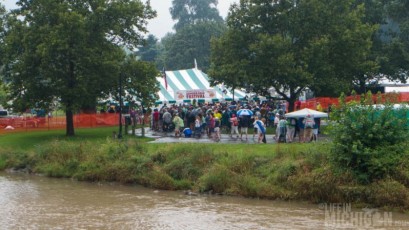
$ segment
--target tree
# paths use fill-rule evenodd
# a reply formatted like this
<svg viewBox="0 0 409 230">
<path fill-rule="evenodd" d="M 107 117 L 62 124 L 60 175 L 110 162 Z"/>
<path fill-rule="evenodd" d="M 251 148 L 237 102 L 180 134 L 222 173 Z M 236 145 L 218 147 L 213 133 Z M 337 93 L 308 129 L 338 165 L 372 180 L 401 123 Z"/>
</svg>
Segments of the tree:
<svg viewBox="0 0 409 230">
<path fill-rule="evenodd" d="M 157 58 L 158 54 L 158 50 L 157 46 L 158 40 L 154 35 L 150 34 L 143 45 L 139 47 L 138 46 L 138 51 L 136 53 L 140 58 L 142 61 L 155 62 Z"/>
<path fill-rule="evenodd" d="M 0 4 L 0 55 L 2 55 L 4 53 L 2 48 L 3 42 L 4 32 L 3 34 L 4 29 L 4 25 L 3 25 L 5 13 L 6 12 L 4 6 Z M 4 105 L 6 101 L 6 93 L 4 89 L 3 80 L 3 79 L 0 72 L 0 106 Z M 0 71 L 3 67 L 2 62 L 2 56 L 0 56 Z"/>
<path fill-rule="evenodd" d="M 167 69 L 181 69 L 192 68 L 194 65 L 195 58 L 201 70 L 205 71 L 209 68 L 210 62 L 210 39 L 213 37 L 219 37 L 226 29 L 224 22 L 216 7 L 218 2 L 217 0 L 199 0 L 195 1 L 185 0 L 173 0 L 170 11 L 173 19 L 178 21 L 175 25 L 176 33 L 166 35 L 162 40 L 158 48 L 160 51 L 160 55 L 156 61 L 159 68 L 165 67 Z"/>
<path fill-rule="evenodd" d="M 211 38 L 221 36 L 226 28 L 224 24 L 215 22 L 203 22 L 193 25 L 185 26 L 185 27 L 176 32 L 176 34 L 169 35 L 162 40 L 162 44 L 164 48 L 164 51 L 162 59 L 164 62 L 164 66 L 168 69 L 182 69 L 193 68 L 195 58 L 201 70 L 206 71 L 210 65 L 210 42 Z"/>
<path fill-rule="evenodd" d="M 218 0 L 197 0 L 193 1 L 189 0 L 173 0 L 171 9 L 170 7 L 170 12 L 173 20 L 179 21 L 174 25 L 175 30 L 177 31 L 182 28 L 189 25 L 193 25 L 199 23 L 211 21 L 220 23 L 224 21 L 223 20 L 218 11 L 216 7 L 218 3 Z"/>
<path fill-rule="evenodd" d="M 320 94 L 329 93 L 339 95 L 339 92 L 351 87 L 353 78 L 359 71 L 368 72 L 376 67 L 368 58 L 368 51 L 371 46 L 371 37 L 376 28 L 362 23 L 364 12 L 362 6 L 355 7 L 352 0 L 341 1 L 331 0 L 301 0 L 295 1 L 243 0 L 238 4 L 233 5 L 227 21 L 229 32 L 216 41 L 218 50 L 212 49 L 212 62 L 211 77 L 217 81 L 222 72 L 230 72 L 232 77 L 237 78 L 233 73 L 243 73 L 241 87 L 252 85 L 254 90 L 263 95 L 268 95 L 271 87 L 285 100 L 289 102 L 291 112 L 295 101 L 303 90 L 309 88 Z M 251 39 L 245 39 L 249 34 L 253 34 Z M 235 58 L 236 53 L 242 54 Z M 228 55 L 223 58 L 218 55 Z"/>
<path fill-rule="evenodd" d="M 407 13 L 409 10 L 409 2 L 405 0 L 398 0 L 394 1 L 386 1 L 386 7 L 387 11 L 386 16 L 388 24 L 387 25 L 389 29 L 385 32 L 390 40 L 385 41 L 384 49 L 382 51 L 386 53 L 385 57 L 382 61 L 382 73 L 387 75 L 388 78 L 393 80 L 397 79 L 404 82 L 408 79 L 409 75 L 409 17 Z"/>
<path fill-rule="evenodd" d="M 156 78 L 159 74 L 153 62 L 137 61 L 135 56 L 131 55 L 131 56 L 126 57 L 124 62 L 122 63 L 121 68 L 123 90 L 122 95 L 126 95 L 125 100 L 129 101 L 134 101 L 139 102 L 146 107 L 152 106 L 157 99 L 155 93 L 159 91 L 159 87 Z M 120 86 L 116 85 L 111 92 L 111 95 L 118 95 L 115 89 L 118 89 Z"/>
<path fill-rule="evenodd" d="M 3 24 L 5 20 L 6 11 L 3 5 L 2 6 L 0 2 L 0 71 L 2 67 L 2 56 L 4 52 L 2 48 L 2 47 L 4 43 L 4 30 L 5 32 L 4 24 Z M 2 82 L 2 78 L 0 78 L 0 86 Z"/>
<path fill-rule="evenodd" d="M 230 29 L 224 35 L 219 38 L 213 38 L 211 41 L 211 61 L 210 68 L 208 72 L 211 77 L 209 82 L 213 85 L 224 84 L 234 89 L 241 87 L 249 88 L 250 84 L 246 84 L 248 81 L 257 70 L 251 63 L 248 57 L 251 56 L 251 51 L 247 41 L 255 40 L 255 35 L 249 31 L 249 33 L 239 33 L 241 32 L 234 29 Z"/>
<path fill-rule="evenodd" d="M 392 6 L 399 4 L 400 1 L 372 0 L 356 0 L 355 5 L 364 4 L 365 8 L 365 15 L 362 22 L 372 25 L 378 26 L 377 32 L 373 34 L 372 39 L 373 44 L 369 54 L 369 59 L 378 66 L 370 72 L 359 72 L 355 75 L 354 84 L 360 93 L 364 93 L 367 91 L 368 85 L 376 85 L 378 80 L 379 79 L 387 77 L 389 80 L 406 82 L 407 76 L 407 70 L 409 65 L 408 52 L 404 47 L 404 43 L 400 34 L 401 22 L 395 17 L 401 13 L 395 14 Z M 404 8 L 403 6 L 398 6 L 399 9 Z"/>
<path fill-rule="evenodd" d="M 19 9 L 12 11 L 7 22 L 8 29 L 5 39 L 5 76 L 10 83 L 11 97 L 15 106 L 20 105 L 20 111 L 28 106 L 43 107 L 47 108 L 53 100 L 58 99 L 65 110 L 67 123 L 66 132 L 68 136 L 74 135 L 73 115 L 82 105 L 95 103 L 96 99 L 105 92 L 109 91 L 118 80 L 120 71 L 119 67 L 125 56 L 122 46 L 126 46 L 131 49 L 136 47 L 143 41 L 143 35 L 146 31 L 147 20 L 155 16 L 155 12 L 151 8 L 148 1 L 146 5 L 137 0 L 106 1 L 108 0 L 94 1 L 70 0 L 53 1 L 49 0 L 40 0 L 34 1 L 22 0 L 17 3 Z"/>
</svg>

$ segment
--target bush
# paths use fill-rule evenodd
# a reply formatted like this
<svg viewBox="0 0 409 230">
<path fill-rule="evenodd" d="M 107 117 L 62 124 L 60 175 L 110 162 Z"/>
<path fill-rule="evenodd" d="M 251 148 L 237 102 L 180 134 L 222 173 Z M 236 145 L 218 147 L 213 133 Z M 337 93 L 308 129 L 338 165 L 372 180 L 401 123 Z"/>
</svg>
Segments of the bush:
<svg viewBox="0 0 409 230">
<path fill-rule="evenodd" d="M 390 179 L 386 179 L 381 181 L 375 182 L 370 186 L 370 195 L 367 200 L 376 206 L 380 207 L 399 208 L 403 210 L 409 208 L 409 192 L 407 188 L 403 185 L 395 180 Z"/>
<path fill-rule="evenodd" d="M 404 154 L 406 146 L 405 142 L 408 138 L 407 121 L 407 117 L 408 111 L 407 107 L 394 108 L 392 104 L 373 106 L 365 102 L 348 104 L 341 100 L 340 106 L 336 113 L 337 120 L 331 129 L 331 134 L 333 139 L 332 158 L 332 162 L 342 168 L 347 168 L 352 170 L 358 178 L 361 183 L 369 183 L 375 180 L 381 179 L 387 176 L 397 168 Z M 371 95 L 366 97 L 372 97 Z"/>
<path fill-rule="evenodd" d="M 235 177 L 233 173 L 224 166 L 223 165 L 215 164 L 212 168 L 208 169 L 210 170 L 200 178 L 199 179 L 198 188 L 199 186 L 199 191 L 204 192 L 211 191 L 215 193 L 225 193 L 231 186 L 234 182 L 235 181 Z"/>
</svg>

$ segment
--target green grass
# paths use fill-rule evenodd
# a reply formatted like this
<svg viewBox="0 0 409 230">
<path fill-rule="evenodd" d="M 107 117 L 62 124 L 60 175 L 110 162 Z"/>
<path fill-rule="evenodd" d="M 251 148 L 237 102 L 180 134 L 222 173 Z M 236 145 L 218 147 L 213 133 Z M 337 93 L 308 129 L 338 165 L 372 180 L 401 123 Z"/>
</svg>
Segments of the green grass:
<svg viewBox="0 0 409 230">
<path fill-rule="evenodd" d="M 84 141 L 97 142 L 106 140 L 106 138 L 112 138 L 113 132 L 118 132 L 118 127 L 102 127 L 100 128 L 87 128 L 75 129 L 75 137 L 67 137 L 65 134 L 65 130 L 36 131 L 7 133 L 0 136 L 0 144 L 1 148 L 6 149 L 18 149 L 27 150 L 39 145 L 45 144 L 54 140 L 64 140 L 72 142 L 80 142 Z M 124 138 L 127 138 L 131 136 L 124 135 Z"/>
</svg>

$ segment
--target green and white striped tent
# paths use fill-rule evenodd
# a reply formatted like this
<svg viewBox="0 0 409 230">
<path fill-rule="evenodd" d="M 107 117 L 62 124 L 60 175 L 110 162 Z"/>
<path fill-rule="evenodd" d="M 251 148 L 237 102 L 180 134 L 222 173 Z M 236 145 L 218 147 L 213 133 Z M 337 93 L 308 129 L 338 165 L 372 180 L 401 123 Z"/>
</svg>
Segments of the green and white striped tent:
<svg viewBox="0 0 409 230">
<path fill-rule="evenodd" d="M 210 86 L 209 79 L 207 75 L 198 69 L 194 68 L 192 69 L 181 70 L 173 71 L 165 71 L 166 75 L 166 83 L 165 80 L 165 76 L 157 77 L 160 87 L 160 91 L 158 92 L 159 100 L 155 103 L 159 104 L 164 103 L 178 103 L 187 102 L 190 100 L 178 100 L 175 96 L 175 92 L 181 90 L 213 90 L 217 95 L 213 98 L 202 98 L 198 99 L 198 102 L 203 101 L 211 102 L 212 101 L 231 101 L 233 97 L 231 90 L 224 88 L 222 85 Z M 235 90 L 234 93 L 234 100 L 239 100 L 245 97 L 246 93 L 240 90 Z M 225 93 L 222 91 L 225 90 Z"/>
</svg>

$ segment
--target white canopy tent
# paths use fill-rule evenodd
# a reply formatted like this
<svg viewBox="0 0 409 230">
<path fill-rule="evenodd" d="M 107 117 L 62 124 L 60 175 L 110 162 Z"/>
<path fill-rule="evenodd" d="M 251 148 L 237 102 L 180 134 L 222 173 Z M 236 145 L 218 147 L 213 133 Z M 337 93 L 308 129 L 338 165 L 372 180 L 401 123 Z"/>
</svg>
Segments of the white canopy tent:
<svg viewBox="0 0 409 230">
<path fill-rule="evenodd" d="M 328 116 L 328 114 L 323 112 L 321 112 L 314 110 L 306 108 L 293 112 L 289 113 L 288 112 L 285 116 L 288 118 L 303 118 L 307 116 L 307 115 L 311 115 L 315 118 L 327 118 Z"/>
<path fill-rule="evenodd" d="M 163 103 L 181 103 L 189 100 L 187 98 L 179 99 L 174 96 L 179 93 L 192 92 L 196 90 L 201 90 L 205 91 L 205 97 L 201 98 L 197 98 L 197 100 L 206 101 L 208 102 L 213 101 L 229 101 L 233 100 L 233 92 L 222 85 L 210 86 L 209 80 L 208 76 L 197 68 L 192 69 L 172 71 L 165 71 L 166 75 L 167 76 L 157 77 L 157 81 L 159 82 L 160 90 L 158 93 L 159 99 L 156 104 Z M 234 92 L 234 100 L 239 100 L 246 97 L 246 93 L 240 90 L 236 89 Z"/>
</svg>

